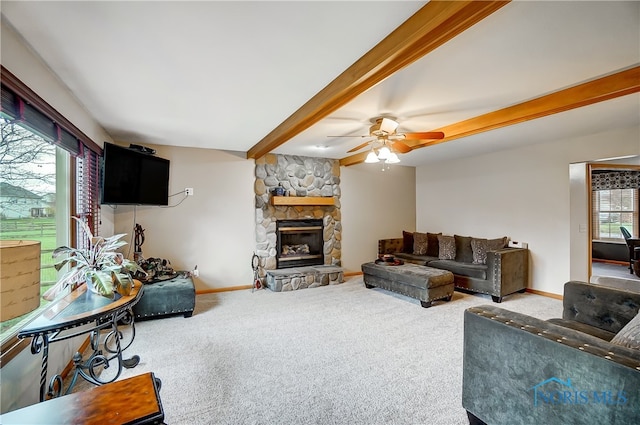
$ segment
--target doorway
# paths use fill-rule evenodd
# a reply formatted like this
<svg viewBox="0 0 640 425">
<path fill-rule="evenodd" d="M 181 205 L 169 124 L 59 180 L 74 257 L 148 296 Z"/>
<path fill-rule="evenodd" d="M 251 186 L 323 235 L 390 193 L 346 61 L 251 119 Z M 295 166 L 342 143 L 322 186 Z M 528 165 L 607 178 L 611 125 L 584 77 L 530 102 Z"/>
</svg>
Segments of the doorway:
<svg viewBox="0 0 640 425">
<path fill-rule="evenodd" d="M 594 276 L 614 276 L 640 280 L 630 267 L 629 250 L 621 228 L 625 228 L 635 237 L 640 236 L 639 223 L 638 217 L 640 213 L 640 200 L 638 184 L 640 177 L 640 165 L 609 163 L 591 163 L 587 165 L 588 212 L 589 248 L 588 252 L 589 280 Z"/>
</svg>

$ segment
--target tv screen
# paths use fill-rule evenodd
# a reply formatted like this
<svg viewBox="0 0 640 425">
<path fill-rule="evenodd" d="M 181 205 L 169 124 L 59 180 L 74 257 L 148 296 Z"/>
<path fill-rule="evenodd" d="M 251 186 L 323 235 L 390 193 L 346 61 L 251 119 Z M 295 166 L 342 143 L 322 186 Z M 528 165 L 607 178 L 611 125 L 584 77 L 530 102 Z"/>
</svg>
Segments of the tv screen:
<svg viewBox="0 0 640 425">
<path fill-rule="evenodd" d="M 113 144 L 105 143 L 103 150 L 103 169 L 101 199 L 101 204 L 123 205 L 159 205 L 164 206 L 168 205 L 169 175 L 169 169 L 170 161 L 153 155 Z"/>
</svg>

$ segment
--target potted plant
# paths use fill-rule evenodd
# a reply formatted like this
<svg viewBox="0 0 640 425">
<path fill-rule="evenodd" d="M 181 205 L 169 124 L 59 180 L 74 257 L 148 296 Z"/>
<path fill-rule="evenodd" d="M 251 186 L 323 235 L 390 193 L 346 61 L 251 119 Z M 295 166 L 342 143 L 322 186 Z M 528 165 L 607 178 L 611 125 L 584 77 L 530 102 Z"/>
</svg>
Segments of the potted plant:
<svg viewBox="0 0 640 425">
<path fill-rule="evenodd" d="M 130 273 L 139 272 L 146 274 L 142 268 L 135 262 L 124 257 L 117 249 L 128 243 L 120 239 L 127 234 L 119 234 L 106 238 L 99 236 L 94 236 L 86 223 L 75 217 L 71 217 L 78 222 L 81 230 L 89 241 L 89 245 L 85 248 L 72 248 L 65 246 L 58 247 L 53 253 L 53 258 L 65 257 L 54 264 L 57 271 L 61 270 L 65 265 L 69 264 L 70 268 L 53 287 L 46 291 L 43 297 L 48 300 L 52 300 L 60 292 L 71 285 L 78 285 L 85 283 L 94 292 L 106 297 L 113 298 L 116 291 L 122 295 L 129 295 L 134 285 L 134 280 Z"/>
</svg>

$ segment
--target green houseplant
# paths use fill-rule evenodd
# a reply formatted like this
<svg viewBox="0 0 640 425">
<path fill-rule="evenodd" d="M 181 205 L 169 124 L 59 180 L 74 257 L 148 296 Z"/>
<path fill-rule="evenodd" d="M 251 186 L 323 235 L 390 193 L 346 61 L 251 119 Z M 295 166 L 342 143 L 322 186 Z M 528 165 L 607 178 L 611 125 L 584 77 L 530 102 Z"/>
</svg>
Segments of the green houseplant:
<svg viewBox="0 0 640 425">
<path fill-rule="evenodd" d="M 135 272 L 147 273 L 135 262 L 124 257 L 117 249 L 128 243 L 120 239 L 127 234 L 119 234 L 106 238 L 99 236 L 94 236 L 87 224 L 75 217 L 71 217 L 77 221 L 82 232 L 90 243 L 84 248 L 74 248 L 63 246 L 56 248 L 53 253 L 53 258 L 65 257 L 54 264 L 57 271 L 61 270 L 65 265 L 69 264 L 69 270 L 60 278 L 56 284 L 42 295 L 45 299 L 52 300 L 63 290 L 71 285 L 79 285 L 85 282 L 90 290 L 105 297 L 113 298 L 116 291 L 124 295 L 128 295 L 133 287 L 134 281 L 131 274 Z"/>
</svg>

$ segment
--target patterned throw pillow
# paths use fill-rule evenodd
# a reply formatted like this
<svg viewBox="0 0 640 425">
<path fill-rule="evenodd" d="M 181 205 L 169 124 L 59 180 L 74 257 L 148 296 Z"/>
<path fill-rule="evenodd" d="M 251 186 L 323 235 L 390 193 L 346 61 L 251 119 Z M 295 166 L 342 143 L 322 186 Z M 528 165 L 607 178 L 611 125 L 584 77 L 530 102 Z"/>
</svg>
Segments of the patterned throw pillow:
<svg viewBox="0 0 640 425">
<path fill-rule="evenodd" d="M 428 241 L 428 237 L 426 233 L 414 232 L 413 237 L 414 241 L 413 250 L 413 255 L 426 255 L 427 251 Z"/>
<path fill-rule="evenodd" d="M 473 253 L 473 264 L 486 264 L 488 247 L 488 239 L 479 239 L 473 238 L 471 241 L 471 245 Z"/>
<path fill-rule="evenodd" d="M 620 330 L 614 337 L 611 341 L 611 343 L 630 348 L 640 350 L 640 312 Z"/>
<path fill-rule="evenodd" d="M 456 248 L 455 239 L 453 236 L 443 235 L 438 235 L 439 247 L 439 259 L 448 260 L 455 260 L 456 254 Z"/>
<path fill-rule="evenodd" d="M 504 238 L 499 238 L 490 240 L 484 239 L 472 238 L 471 242 L 471 246 L 473 253 L 473 264 L 486 264 L 487 260 L 487 251 L 495 251 L 506 247 L 507 237 L 502 237 Z"/>
</svg>

